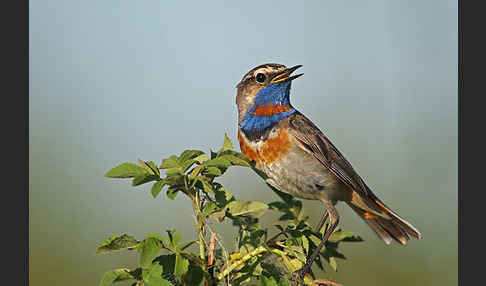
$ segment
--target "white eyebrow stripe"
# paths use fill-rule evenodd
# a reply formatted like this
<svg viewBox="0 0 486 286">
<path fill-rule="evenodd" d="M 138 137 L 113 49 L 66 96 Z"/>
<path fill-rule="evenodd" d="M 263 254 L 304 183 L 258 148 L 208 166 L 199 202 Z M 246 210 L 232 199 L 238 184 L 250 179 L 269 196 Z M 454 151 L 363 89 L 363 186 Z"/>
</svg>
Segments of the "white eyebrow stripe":
<svg viewBox="0 0 486 286">
<path fill-rule="evenodd" d="M 265 67 L 257 70 L 252 74 L 255 76 L 259 73 L 265 73 L 265 74 L 277 72 L 281 71 L 285 69 L 284 67 L 280 68 L 269 67 Z"/>
</svg>

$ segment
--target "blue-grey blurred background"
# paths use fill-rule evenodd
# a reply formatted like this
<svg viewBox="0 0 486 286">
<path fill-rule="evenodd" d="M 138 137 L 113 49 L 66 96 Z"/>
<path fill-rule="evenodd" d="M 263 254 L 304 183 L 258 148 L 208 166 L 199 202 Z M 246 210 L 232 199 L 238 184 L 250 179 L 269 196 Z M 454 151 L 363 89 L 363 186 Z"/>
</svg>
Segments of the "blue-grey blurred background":
<svg viewBox="0 0 486 286">
<path fill-rule="evenodd" d="M 457 285 L 457 162 L 457 2 L 451 0 L 373 1 L 144 1 L 47 0 L 30 2 L 29 168 L 30 200 L 30 285 L 96 285 L 107 270 L 138 265 L 136 252 L 93 255 L 96 245 L 113 234 L 129 233 L 141 239 L 148 233 L 177 228 L 187 240 L 193 238 L 194 221 L 188 202 L 180 195 L 172 202 L 163 195 L 153 200 L 147 184 L 133 189 L 128 181 L 103 178 L 107 170 L 122 162 L 135 162 L 138 158 L 160 162 L 162 158 L 189 148 L 208 150 L 220 148 L 225 131 L 238 148 L 236 137 L 235 85 L 248 70 L 262 63 L 275 62 L 289 65 L 302 64 L 305 75 L 293 83 L 291 100 L 294 106 L 313 120 L 343 153 L 380 198 L 420 230 L 425 238 L 411 241 L 405 248 L 396 244 L 387 246 L 344 204 L 338 205 L 342 228 L 359 233 L 366 242 L 343 245 L 342 250 L 348 260 L 338 260 L 338 273 L 330 270 L 325 274 L 327 278 L 346 285 Z M 240 199 L 257 199 L 268 202 L 278 199 L 249 168 L 232 168 L 219 180 Z M 311 223 L 316 223 L 324 210 L 319 202 L 304 201 Z M 216 225 L 229 249 L 233 246 L 231 225 Z M 263 217 L 263 223 L 271 226 L 277 217 L 269 213 Z"/>
</svg>

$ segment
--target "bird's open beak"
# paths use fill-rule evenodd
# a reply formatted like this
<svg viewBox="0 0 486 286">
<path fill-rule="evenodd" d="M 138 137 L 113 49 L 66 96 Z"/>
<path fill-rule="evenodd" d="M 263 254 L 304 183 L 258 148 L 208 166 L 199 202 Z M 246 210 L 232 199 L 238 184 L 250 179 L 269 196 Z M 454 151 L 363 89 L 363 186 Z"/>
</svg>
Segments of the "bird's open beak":
<svg viewBox="0 0 486 286">
<path fill-rule="evenodd" d="M 270 82 L 271 83 L 278 83 L 282 82 L 291 81 L 303 75 L 304 74 L 299 74 L 292 76 L 290 76 L 294 71 L 301 67 L 302 67 L 302 65 L 299 65 L 292 67 L 285 70 L 274 75 Z"/>
</svg>

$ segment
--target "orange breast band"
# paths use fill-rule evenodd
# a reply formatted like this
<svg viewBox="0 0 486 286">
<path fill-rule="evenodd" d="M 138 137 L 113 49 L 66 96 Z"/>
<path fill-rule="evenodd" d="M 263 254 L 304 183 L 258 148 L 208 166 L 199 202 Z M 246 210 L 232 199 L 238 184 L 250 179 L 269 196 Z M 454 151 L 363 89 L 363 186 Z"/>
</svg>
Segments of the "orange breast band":
<svg viewBox="0 0 486 286">
<path fill-rule="evenodd" d="M 254 115 L 261 116 L 269 116 L 292 110 L 292 107 L 287 105 L 276 105 L 278 106 L 272 105 L 259 106 L 261 105 L 257 106 L 253 112 Z"/>
<path fill-rule="evenodd" d="M 240 147 L 242 152 L 250 161 L 254 161 L 258 164 L 262 162 L 266 164 L 272 163 L 285 156 L 290 148 L 291 144 L 290 138 L 287 130 L 281 129 L 274 137 L 268 138 L 265 141 L 258 149 L 250 146 L 243 137 L 239 131 L 238 135 L 238 139 L 240 143 Z"/>
<path fill-rule="evenodd" d="M 240 148 L 242 152 L 250 161 L 254 161 L 257 162 L 258 160 L 258 155 L 254 149 L 250 147 L 242 136 L 240 132 L 238 132 L 238 139 L 240 143 Z"/>
<path fill-rule="evenodd" d="M 262 146 L 258 153 L 260 155 L 261 159 L 264 163 L 268 164 L 272 163 L 285 156 L 291 146 L 289 135 L 287 130 L 282 129 L 278 131 L 276 136 L 272 138 L 268 138 Z"/>
</svg>

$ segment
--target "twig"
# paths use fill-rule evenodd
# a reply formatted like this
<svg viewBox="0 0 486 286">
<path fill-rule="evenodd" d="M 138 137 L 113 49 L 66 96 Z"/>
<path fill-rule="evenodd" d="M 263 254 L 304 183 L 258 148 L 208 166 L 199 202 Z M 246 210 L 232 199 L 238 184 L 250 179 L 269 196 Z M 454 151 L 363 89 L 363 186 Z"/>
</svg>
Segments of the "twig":
<svg viewBox="0 0 486 286">
<path fill-rule="evenodd" d="M 213 232 L 212 231 L 210 238 L 208 253 L 208 267 L 213 265 L 214 260 L 214 256 L 215 242 L 216 234 Z"/>
<path fill-rule="evenodd" d="M 342 286 L 342 284 L 339 284 L 334 282 L 327 279 L 323 279 L 321 280 L 314 280 L 312 284 L 314 286 Z"/>
<path fill-rule="evenodd" d="M 225 264 L 229 262 L 229 256 L 227 251 L 217 234 L 213 231 L 209 225 L 210 224 L 206 224 L 205 226 L 209 231 L 211 233 L 211 237 L 214 233 L 215 235 L 215 239 L 219 246 L 221 247 L 225 261 Z M 229 279 L 226 280 L 227 285 L 232 285 L 229 283 Z"/>
</svg>

